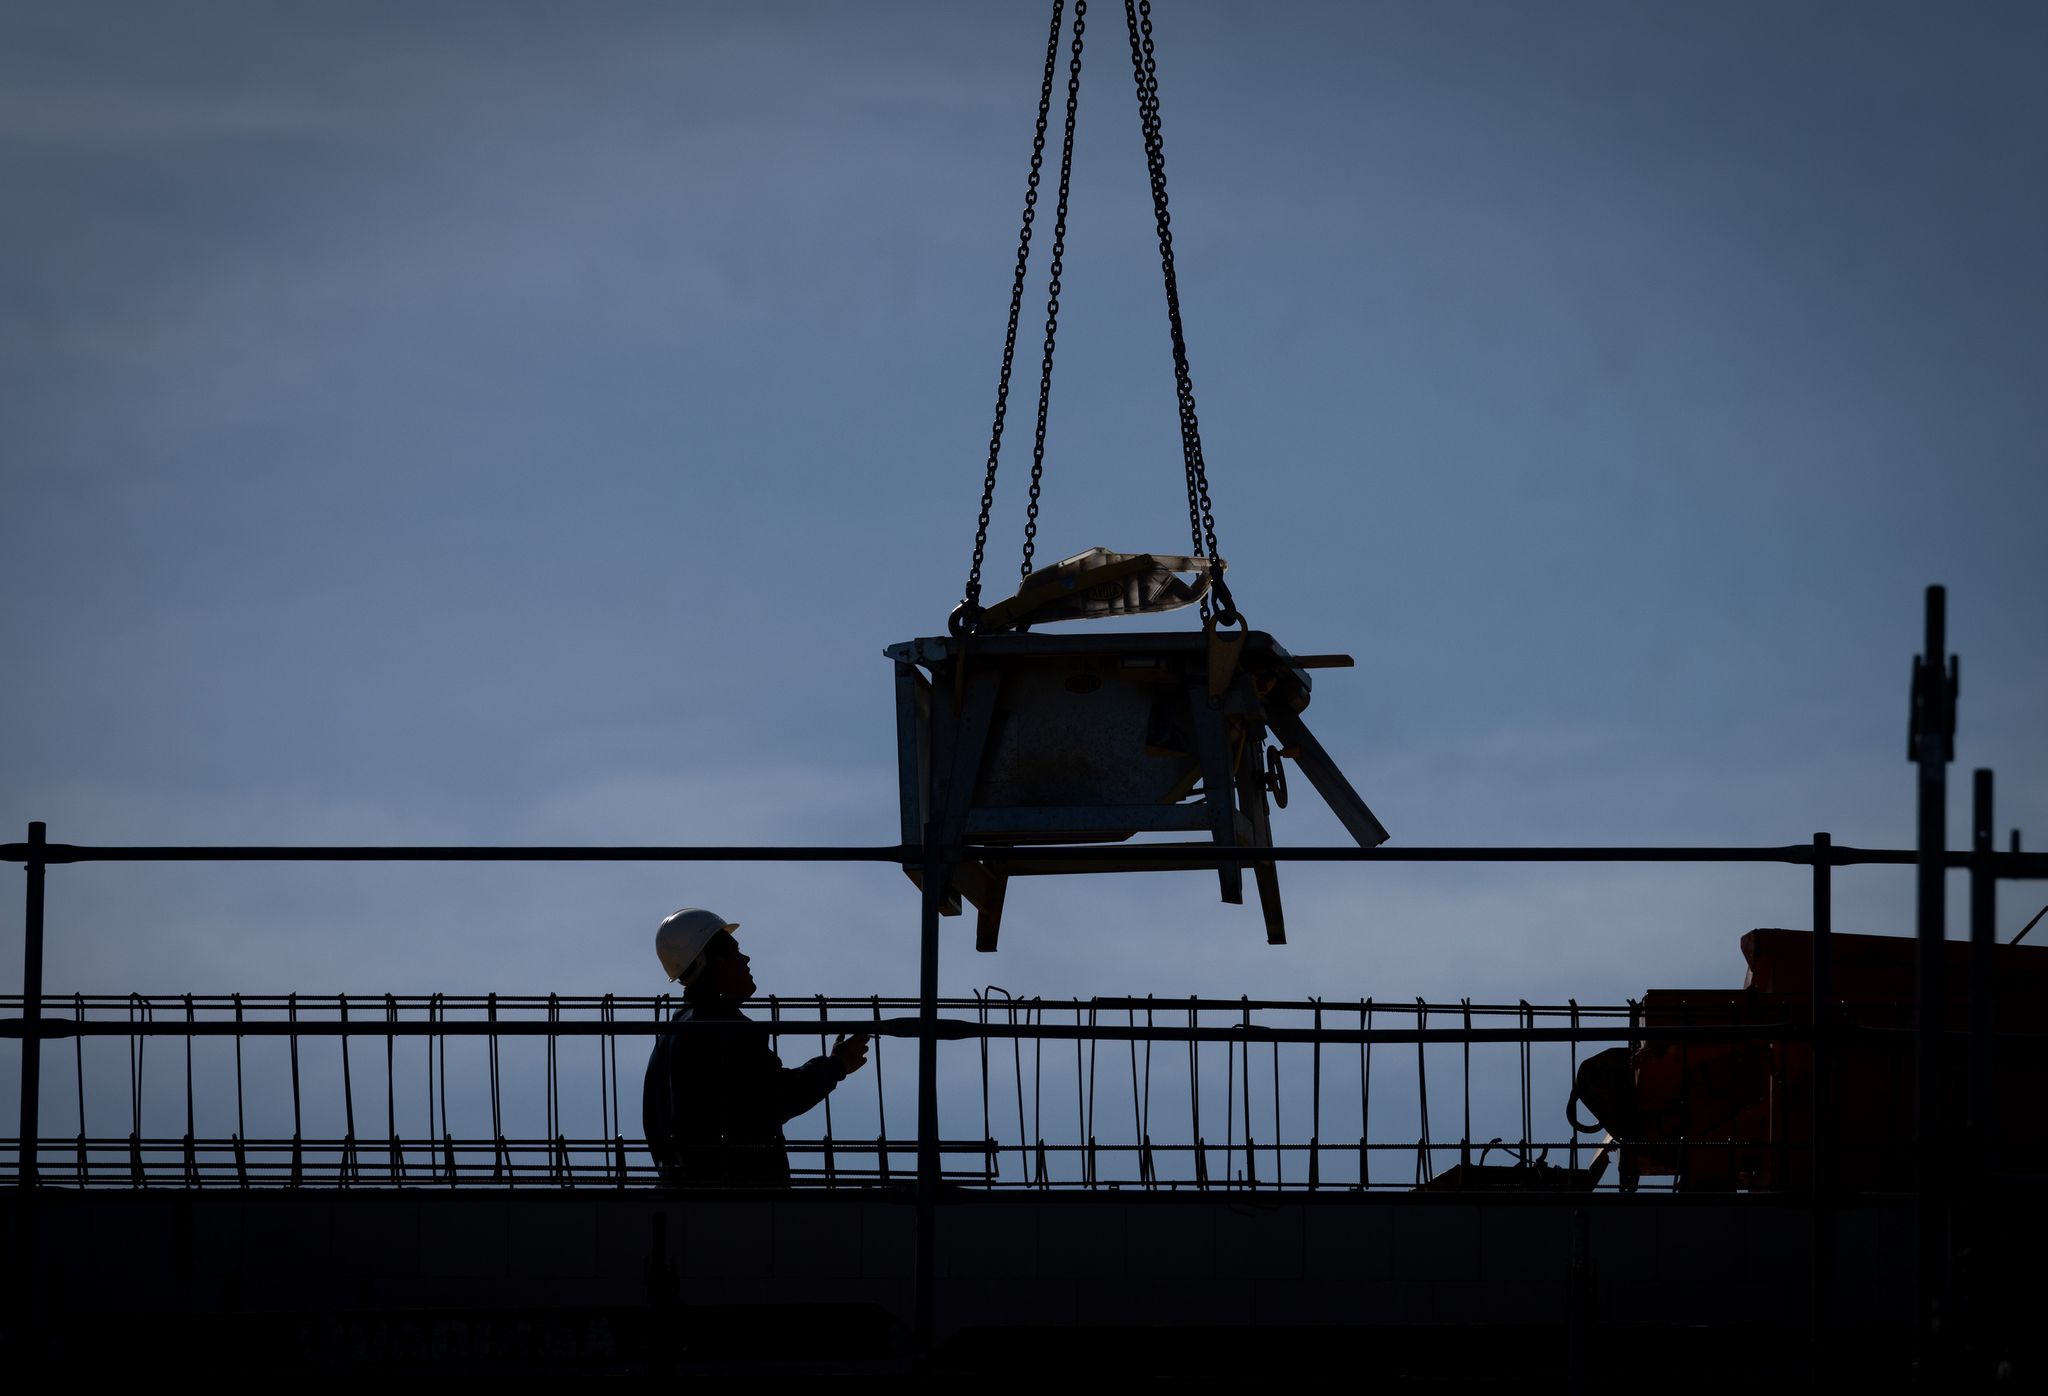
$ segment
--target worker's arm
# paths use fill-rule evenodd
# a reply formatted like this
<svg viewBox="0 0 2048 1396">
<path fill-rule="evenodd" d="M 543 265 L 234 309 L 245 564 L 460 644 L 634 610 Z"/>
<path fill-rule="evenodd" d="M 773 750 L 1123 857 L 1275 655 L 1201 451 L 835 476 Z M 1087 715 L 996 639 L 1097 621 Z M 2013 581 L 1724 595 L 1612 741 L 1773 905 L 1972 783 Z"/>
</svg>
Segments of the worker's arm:
<svg viewBox="0 0 2048 1396">
<path fill-rule="evenodd" d="M 814 1107 L 838 1084 L 866 1061 L 868 1037 L 865 1033 L 841 1037 L 829 1053 L 813 1058 L 796 1068 L 783 1068 L 776 1062 L 776 1100 L 778 1123 L 784 1123 Z"/>
<path fill-rule="evenodd" d="M 778 1062 L 775 1074 L 775 1097 L 777 1123 L 783 1123 L 813 1108 L 829 1094 L 844 1076 L 839 1067 L 829 1055 L 812 1058 L 796 1068 L 782 1068 Z"/>
</svg>

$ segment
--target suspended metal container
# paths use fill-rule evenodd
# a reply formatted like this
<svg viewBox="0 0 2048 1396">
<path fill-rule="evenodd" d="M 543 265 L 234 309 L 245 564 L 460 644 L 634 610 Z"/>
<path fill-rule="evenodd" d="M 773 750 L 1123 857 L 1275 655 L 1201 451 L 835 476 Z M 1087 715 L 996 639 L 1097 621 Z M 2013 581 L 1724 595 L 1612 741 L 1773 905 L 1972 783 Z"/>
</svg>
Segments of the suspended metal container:
<svg viewBox="0 0 2048 1396">
<path fill-rule="evenodd" d="M 1203 868 L 1217 871 L 1224 902 L 1242 903 L 1244 863 L 1203 859 L 1204 849 L 1271 847 L 1270 803 L 1287 804 L 1284 756 L 1293 760 L 1361 847 L 1377 846 L 1389 835 L 1301 720 L 1311 694 L 1310 668 L 1349 666 L 1345 656 L 1293 657 L 1265 632 L 1210 628 L 1201 631 L 1069 636 L 1012 632 L 910 639 L 884 651 L 896 667 L 902 842 L 919 847 L 929 834 L 944 848 L 1103 845 L 1159 833 L 1192 833 L 1186 861 L 1016 861 L 991 852 L 955 863 L 941 904 L 948 915 L 960 913 L 962 897 L 978 910 L 977 950 L 995 950 L 1007 881 L 1012 875 Z M 1032 595 L 1032 582 L 1073 564 L 1082 590 L 1110 596 L 1100 570 L 1140 561 L 1156 570 L 1191 561 L 1093 551 L 1034 575 L 1017 599 Z M 1275 864 L 1252 861 L 1269 941 L 1284 944 L 1284 922 Z M 1201 594 L 1199 586 L 1162 600 L 1115 608 L 1125 614 L 1183 604 Z M 1115 581 L 1131 599 L 1143 592 L 1132 568 Z M 1011 619 L 1013 624 L 1048 619 L 1043 603 Z M 1078 613 L 1074 599 L 1054 599 L 1067 616 Z M 923 869 L 905 864 L 915 882 Z"/>
</svg>

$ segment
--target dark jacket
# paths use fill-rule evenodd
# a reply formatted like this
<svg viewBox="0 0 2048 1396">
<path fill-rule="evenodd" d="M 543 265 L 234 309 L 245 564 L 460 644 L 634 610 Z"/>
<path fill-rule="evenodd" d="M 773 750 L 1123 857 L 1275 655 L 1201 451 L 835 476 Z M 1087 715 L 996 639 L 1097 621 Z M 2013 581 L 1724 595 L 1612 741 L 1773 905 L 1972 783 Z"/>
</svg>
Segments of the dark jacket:
<svg viewBox="0 0 2048 1396">
<path fill-rule="evenodd" d="M 819 1056 L 794 1069 L 781 1066 L 766 1029 L 754 1024 L 736 1007 L 688 1003 L 673 1016 L 671 1030 L 656 1037 L 643 1087 L 643 1124 L 648 1146 L 666 1184 L 685 1186 L 789 1186 L 790 1172 L 782 1125 L 817 1105 L 843 1077 L 830 1057 Z M 714 1021 L 745 1023 L 745 1028 L 691 1032 L 692 1023 Z"/>
</svg>

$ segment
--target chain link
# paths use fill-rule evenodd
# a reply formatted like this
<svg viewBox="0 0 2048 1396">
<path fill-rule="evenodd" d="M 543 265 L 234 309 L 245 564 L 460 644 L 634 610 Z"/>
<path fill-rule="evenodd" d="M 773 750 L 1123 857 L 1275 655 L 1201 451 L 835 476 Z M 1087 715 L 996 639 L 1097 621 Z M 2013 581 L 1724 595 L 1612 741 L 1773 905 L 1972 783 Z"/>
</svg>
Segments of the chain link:
<svg viewBox="0 0 2048 1396">
<path fill-rule="evenodd" d="M 1045 142 L 1064 20 L 1064 0 L 1054 0 L 1031 156 L 991 434 L 970 571 L 960 607 L 954 613 L 956 629 L 971 630 L 980 613 L 981 578 L 1007 409 L 1007 402 L 1040 182 Z"/>
<path fill-rule="evenodd" d="M 1037 533 L 1052 375 L 1063 272 L 1064 251 L 1086 18 L 1087 0 L 1076 0 L 1063 134 L 1063 142 L 1049 274 L 1048 297 L 1029 494 L 1020 577 L 1028 577 L 1032 571 Z"/>
</svg>

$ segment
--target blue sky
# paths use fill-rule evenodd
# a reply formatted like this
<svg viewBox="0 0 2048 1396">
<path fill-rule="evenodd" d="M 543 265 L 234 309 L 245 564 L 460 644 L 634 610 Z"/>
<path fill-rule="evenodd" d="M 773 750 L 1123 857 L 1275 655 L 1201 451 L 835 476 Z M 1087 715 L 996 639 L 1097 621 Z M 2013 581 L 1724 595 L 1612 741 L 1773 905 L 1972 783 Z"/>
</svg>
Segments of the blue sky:
<svg viewBox="0 0 2048 1396">
<path fill-rule="evenodd" d="M 888 842 L 895 827 L 888 643 L 941 627 L 966 570 L 1043 41 L 1042 6 L 11 5 L 0 11 L 0 588 L 1 822 L 76 842 Z M 1945 582 L 1965 667 L 1956 810 L 1973 764 L 1999 768 L 2003 825 L 2048 833 L 2047 398 L 2039 386 L 2048 307 L 2048 24 L 2033 6 L 1161 4 L 1157 16 L 1166 145 L 1190 349 L 1225 555 L 1247 616 L 1292 648 L 1358 656 L 1319 685 L 1310 720 L 1401 843 L 1911 841 L 1904 688 L 1925 583 Z M 890 868 L 59 868 L 50 875 L 51 989 L 654 992 L 653 924 L 677 904 L 710 904 L 747 926 L 765 989 L 870 993 L 914 987 L 916 896 Z M 1740 983 L 1742 930 L 1805 921 L 1797 869 L 1289 869 L 1290 947 L 1265 947 L 1254 909 L 1218 906 L 1210 877 L 1041 880 L 1014 894 L 999 957 L 948 930 L 947 990 L 1619 998 L 1655 985 Z M 1119 10 L 1097 6 L 1084 85 L 1040 556 L 1186 543 L 1163 308 Z M 1907 879 L 1842 874 L 1840 929 L 1908 930 Z M 1014 431 L 988 571 L 1013 576 L 1026 464 Z M 1304 799 L 1280 817 L 1286 842 L 1338 841 L 1342 831 Z M 2039 905 L 2010 889 L 2000 912 L 2007 936 Z"/>
</svg>

